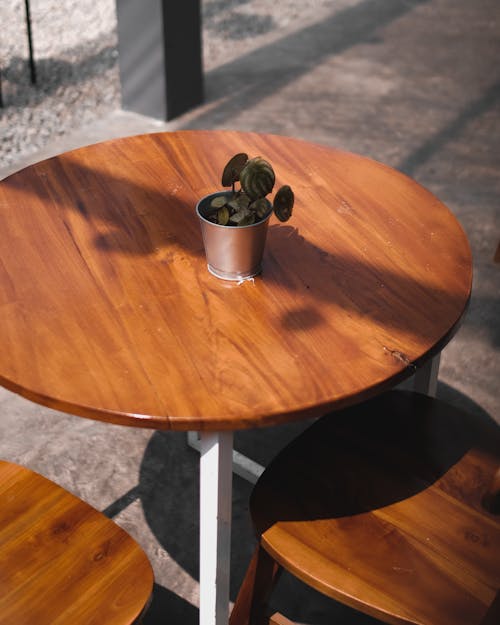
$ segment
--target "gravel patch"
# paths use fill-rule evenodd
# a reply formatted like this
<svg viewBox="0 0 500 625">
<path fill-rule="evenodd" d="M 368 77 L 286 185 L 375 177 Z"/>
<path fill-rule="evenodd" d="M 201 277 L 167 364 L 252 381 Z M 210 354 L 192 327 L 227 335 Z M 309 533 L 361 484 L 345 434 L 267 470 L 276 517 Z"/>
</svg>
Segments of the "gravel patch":
<svg viewBox="0 0 500 625">
<path fill-rule="evenodd" d="M 28 154 L 36 152 L 50 141 L 120 106 L 116 25 L 114 0 L 31 0 L 33 38 L 37 76 L 37 86 L 30 83 L 24 2 L 1 2 L 0 19 L 2 26 L 1 63 L 4 106 L 0 128 L 0 157 L 3 165 L 7 165 Z"/>
<path fill-rule="evenodd" d="M 24 2 L 20 0 L 1 0 L 0 5 L 0 20 L 2 36 L 0 42 L 0 65 L 4 106 L 0 111 L 0 167 L 9 165 L 41 149 L 50 142 L 95 120 L 120 107 L 120 97 L 115 0 L 31 0 L 32 31 L 38 80 L 36 86 L 30 83 Z M 202 0 L 204 67 L 207 72 L 272 39 L 281 36 L 281 32 L 296 23 L 298 27 L 315 20 L 323 13 L 355 4 L 354 0 L 282 0 L 278 3 L 274 0 Z"/>
</svg>

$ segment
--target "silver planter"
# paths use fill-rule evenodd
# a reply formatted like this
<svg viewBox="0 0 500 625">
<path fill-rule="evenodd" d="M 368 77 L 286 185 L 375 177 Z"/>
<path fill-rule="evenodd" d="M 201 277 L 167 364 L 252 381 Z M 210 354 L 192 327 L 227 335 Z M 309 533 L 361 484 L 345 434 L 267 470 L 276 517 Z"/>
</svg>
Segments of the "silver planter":
<svg viewBox="0 0 500 625">
<path fill-rule="evenodd" d="M 232 192 L 216 192 L 200 199 L 196 206 L 196 211 L 199 217 L 207 261 L 208 269 L 212 274 L 221 279 L 237 281 L 252 277 L 260 273 L 262 268 L 262 260 L 265 244 L 270 214 L 260 222 L 246 226 L 224 226 L 213 223 L 204 217 L 204 211 L 208 209 L 213 198 L 219 196 L 231 196 Z"/>
</svg>

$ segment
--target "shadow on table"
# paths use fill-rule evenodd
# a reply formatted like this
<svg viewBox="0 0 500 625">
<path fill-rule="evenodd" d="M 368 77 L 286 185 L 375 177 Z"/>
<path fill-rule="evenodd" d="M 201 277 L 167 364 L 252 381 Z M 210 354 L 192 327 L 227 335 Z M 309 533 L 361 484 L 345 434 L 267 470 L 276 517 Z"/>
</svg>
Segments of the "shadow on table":
<svg viewBox="0 0 500 625">
<path fill-rule="evenodd" d="M 171 173 L 173 188 L 164 188 L 160 167 L 148 162 L 136 161 L 137 179 L 130 179 L 123 173 L 107 171 L 98 158 L 116 159 L 134 163 L 134 149 L 145 150 L 140 139 L 132 137 L 110 143 L 106 150 L 98 145 L 93 147 L 93 162 L 86 162 L 76 157 L 54 158 L 5 179 L 1 184 L 26 195 L 28 187 L 30 193 L 43 197 L 48 194 L 56 198 L 65 211 L 74 211 L 80 216 L 73 226 L 73 236 L 82 246 L 81 254 L 86 254 L 87 237 L 94 236 L 91 244 L 111 264 L 116 256 L 151 257 L 150 271 L 161 271 L 174 264 L 205 274 L 206 266 L 199 220 L 194 211 L 198 191 L 186 187 L 180 174 Z M 418 277 L 402 268 L 388 268 L 380 259 L 326 249 L 310 240 L 295 226 L 273 224 L 269 227 L 262 276 L 255 279 L 265 287 L 275 285 L 293 294 L 298 303 L 296 309 L 287 311 L 279 321 L 286 332 L 297 332 L 326 323 L 322 310 L 324 302 L 344 311 L 372 319 L 387 330 L 412 328 L 415 334 L 427 336 L 428 328 L 434 328 L 438 319 L 448 319 L 464 306 L 464 286 L 460 283 L 435 285 L 426 276 Z M 170 145 L 158 134 L 152 134 L 148 144 L 150 151 L 142 154 L 157 154 L 163 167 L 171 162 Z M 275 314 L 275 299 L 262 297 L 259 301 L 260 312 Z M 225 284 L 224 289 L 241 288 L 236 284 Z M 35 202 L 30 210 L 37 211 Z M 384 346 L 391 352 L 393 346 Z"/>
<path fill-rule="evenodd" d="M 446 287 L 438 287 L 404 273 L 393 271 L 370 260 L 360 260 L 349 255 L 325 250 L 310 241 L 293 225 L 274 224 L 269 227 L 263 270 L 263 281 L 274 282 L 294 294 L 296 300 L 302 303 L 300 309 L 288 311 L 282 318 L 283 327 L 289 331 L 306 329 L 325 322 L 315 303 L 320 302 L 331 303 L 344 310 L 368 316 L 386 328 L 399 328 L 408 329 L 408 320 L 418 313 L 425 322 L 422 327 L 432 326 L 432 315 L 448 317 L 447 309 L 458 310 L 463 303 L 463 294 L 460 290 L 454 291 Z M 429 303 L 428 311 L 424 306 L 418 310 L 407 302 L 405 297 L 407 293 L 418 294 L 420 301 Z M 284 266 L 293 267 L 293 271 L 282 271 Z M 400 295 L 388 299 L 388 293 Z M 416 323 L 411 324 L 415 332 Z"/>
<path fill-rule="evenodd" d="M 140 481 L 137 489 L 148 525 L 160 544 L 179 565 L 194 579 L 198 579 L 198 566 L 199 506 L 198 453 L 187 446 L 186 434 L 179 432 L 154 432 L 145 451 L 140 470 Z M 280 581 L 273 598 L 273 608 L 279 609 L 291 618 L 303 622 L 313 622 L 317 625 L 329 625 L 335 619 L 347 625 L 369 625 L 379 622 L 328 599 L 285 574 Z M 234 475 L 231 559 L 231 581 L 230 598 L 234 601 L 255 544 L 248 509 L 251 484 Z M 262 464 L 267 464 L 277 452 L 304 429 L 310 422 L 243 431 L 235 433 L 235 448 Z M 178 615 L 188 625 L 197 618 L 197 611 L 188 604 L 160 586 L 156 586 L 151 613 L 144 625 L 155 625 L 161 612 L 171 612 L 175 623 Z M 440 382 L 437 396 L 471 413 L 476 420 L 492 425 L 492 419 L 480 406 L 454 388 Z"/>
</svg>

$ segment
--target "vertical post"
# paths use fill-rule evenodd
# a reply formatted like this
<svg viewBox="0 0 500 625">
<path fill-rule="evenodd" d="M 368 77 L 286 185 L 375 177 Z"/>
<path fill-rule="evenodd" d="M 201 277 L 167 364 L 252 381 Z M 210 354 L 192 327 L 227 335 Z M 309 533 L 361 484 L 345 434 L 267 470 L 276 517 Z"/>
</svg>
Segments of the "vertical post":
<svg viewBox="0 0 500 625">
<path fill-rule="evenodd" d="M 30 73 L 31 83 L 36 85 L 36 69 L 34 59 L 34 55 L 32 37 L 31 20 L 30 5 L 29 0 L 25 0 L 26 20 L 29 53 Z"/>
<path fill-rule="evenodd" d="M 417 370 L 413 379 L 413 387 L 415 391 L 426 394 L 432 397 L 436 397 L 438 376 L 440 361 L 440 353 L 439 353 L 431 359 L 422 367 Z"/>
<path fill-rule="evenodd" d="M 232 494 L 232 464 L 233 432 L 201 432 L 200 484 L 200 625 L 227 625 L 229 616 L 229 583 Z"/>
<path fill-rule="evenodd" d="M 116 0 L 118 32 L 119 61 L 123 108 L 163 120 L 172 119 L 203 101 L 203 87 L 200 0 Z"/>
</svg>

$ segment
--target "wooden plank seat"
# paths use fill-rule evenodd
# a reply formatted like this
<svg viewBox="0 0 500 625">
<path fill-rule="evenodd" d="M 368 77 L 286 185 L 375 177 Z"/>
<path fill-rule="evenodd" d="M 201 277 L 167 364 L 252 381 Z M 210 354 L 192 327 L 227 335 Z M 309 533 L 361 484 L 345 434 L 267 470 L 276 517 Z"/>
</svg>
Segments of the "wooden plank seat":
<svg viewBox="0 0 500 625">
<path fill-rule="evenodd" d="M 498 490 L 500 455 L 499 427 L 493 422 L 479 423 L 472 416 L 442 402 L 420 394 L 394 391 L 357 406 L 323 417 L 281 451 L 264 472 L 251 494 L 250 511 L 259 542 L 231 615 L 231 625 L 288 622 L 279 615 L 269 619 L 266 605 L 279 572 L 284 569 L 323 594 L 390 624 L 449 625 L 481 625 L 500 623 L 500 535 Z"/>
<path fill-rule="evenodd" d="M 28 469 L 9 462 L 0 461 L 0 625 L 98 625 L 127 625 L 139 622 L 149 603 L 153 585 L 153 573 L 147 557 L 138 544 L 122 529 L 94 508 L 49 480 Z"/>
</svg>

